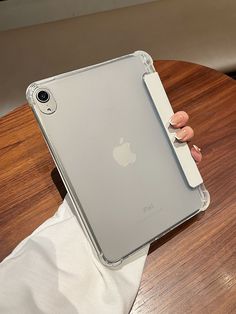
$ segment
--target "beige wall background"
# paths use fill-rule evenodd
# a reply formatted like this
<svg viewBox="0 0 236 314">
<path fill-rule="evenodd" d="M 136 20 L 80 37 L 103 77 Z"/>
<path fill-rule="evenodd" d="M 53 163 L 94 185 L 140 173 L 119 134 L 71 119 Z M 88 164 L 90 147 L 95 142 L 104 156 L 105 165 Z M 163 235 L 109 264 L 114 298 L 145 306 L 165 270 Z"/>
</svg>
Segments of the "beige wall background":
<svg viewBox="0 0 236 314">
<path fill-rule="evenodd" d="M 145 3 L 151 2 L 154 0 L 82 0 L 9 0 L 0 2 L 0 30 L 4 30 L 28 26 L 50 22 L 75 17 L 110 10 Z"/>
</svg>

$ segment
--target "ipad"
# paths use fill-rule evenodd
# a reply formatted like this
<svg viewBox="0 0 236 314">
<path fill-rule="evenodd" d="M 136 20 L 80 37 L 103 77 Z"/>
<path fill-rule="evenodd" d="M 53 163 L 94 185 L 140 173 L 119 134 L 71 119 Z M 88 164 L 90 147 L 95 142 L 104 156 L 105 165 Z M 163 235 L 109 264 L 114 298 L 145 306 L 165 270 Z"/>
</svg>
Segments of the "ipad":
<svg viewBox="0 0 236 314">
<path fill-rule="evenodd" d="M 27 99 L 32 108 L 66 188 L 73 202 L 77 216 L 102 262 L 109 266 L 116 265 L 145 245 L 153 241 L 202 210 L 204 203 L 204 198 L 202 184 L 193 188 L 189 185 L 168 137 L 164 126 L 144 81 L 144 76 L 155 72 L 151 58 L 146 52 L 135 52 L 135 53 L 92 66 L 63 74 L 33 83 L 27 88 Z"/>
</svg>

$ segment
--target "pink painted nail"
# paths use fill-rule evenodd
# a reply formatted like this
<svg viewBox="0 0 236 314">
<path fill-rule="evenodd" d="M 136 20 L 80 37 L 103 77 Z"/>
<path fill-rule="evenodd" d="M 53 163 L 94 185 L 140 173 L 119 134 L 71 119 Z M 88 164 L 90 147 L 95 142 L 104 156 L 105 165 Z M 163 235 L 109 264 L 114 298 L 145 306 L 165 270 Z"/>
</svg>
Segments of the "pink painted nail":
<svg viewBox="0 0 236 314">
<path fill-rule="evenodd" d="M 194 145 L 193 144 L 194 149 L 198 152 L 201 152 L 201 150 L 198 146 Z"/>
<path fill-rule="evenodd" d="M 181 140 L 183 140 L 186 134 L 186 130 L 185 129 L 181 129 L 180 131 L 175 134 L 176 139 Z"/>
<path fill-rule="evenodd" d="M 181 115 L 175 115 L 177 116 L 172 116 L 170 120 L 169 119 L 169 123 L 173 126 L 177 125 L 182 122 L 183 118 L 183 116 Z"/>
</svg>

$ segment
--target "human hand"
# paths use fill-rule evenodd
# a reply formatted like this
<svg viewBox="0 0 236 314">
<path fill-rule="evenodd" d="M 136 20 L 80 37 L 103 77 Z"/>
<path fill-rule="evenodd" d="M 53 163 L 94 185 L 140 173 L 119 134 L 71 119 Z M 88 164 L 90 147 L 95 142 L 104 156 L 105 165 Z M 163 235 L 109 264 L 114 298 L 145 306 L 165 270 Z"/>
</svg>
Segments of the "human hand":
<svg viewBox="0 0 236 314">
<path fill-rule="evenodd" d="M 193 129 L 189 126 L 187 126 L 187 121 L 188 123 L 189 118 L 188 114 L 184 111 L 177 111 L 171 118 L 169 122 L 173 128 L 179 129 L 181 129 L 176 132 L 176 137 L 179 141 L 183 142 L 187 142 L 191 140 L 193 138 L 194 134 L 194 133 Z M 201 162 L 202 158 L 201 149 L 199 148 L 195 145 L 194 145 L 190 148 L 192 156 L 197 164 Z"/>
</svg>

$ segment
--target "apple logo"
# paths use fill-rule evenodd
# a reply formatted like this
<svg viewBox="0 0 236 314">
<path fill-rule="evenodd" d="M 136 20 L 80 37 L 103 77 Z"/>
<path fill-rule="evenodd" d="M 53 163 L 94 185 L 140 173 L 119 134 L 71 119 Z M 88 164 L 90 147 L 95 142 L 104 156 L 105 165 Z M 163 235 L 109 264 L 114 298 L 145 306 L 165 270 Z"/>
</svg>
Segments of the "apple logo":
<svg viewBox="0 0 236 314">
<path fill-rule="evenodd" d="M 124 142 L 124 138 L 120 138 L 120 144 L 113 149 L 113 157 L 118 164 L 123 167 L 125 167 L 129 165 L 129 164 L 133 164 L 136 160 L 136 154 L 132 152 L 131 148 L 130 147 L 130 143 L 128 142 Z"/>
</svg>

